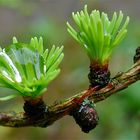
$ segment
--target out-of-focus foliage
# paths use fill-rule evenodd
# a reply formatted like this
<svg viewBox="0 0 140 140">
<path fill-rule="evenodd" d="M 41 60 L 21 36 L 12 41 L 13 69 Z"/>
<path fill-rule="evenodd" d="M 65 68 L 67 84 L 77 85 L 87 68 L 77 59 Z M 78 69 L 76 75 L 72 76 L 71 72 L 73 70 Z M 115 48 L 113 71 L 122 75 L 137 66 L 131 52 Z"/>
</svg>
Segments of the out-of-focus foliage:
<svg viewBox="0 0 140 140">
<path fill-rule="evenodd" d="M 35 8 L 36 8 L 36 4 L 29 0 L 30 1 L 22 0 L 0 0 L 0 5 L 3 6 L 11 8 L 17 10 L 26 15 L 28 15 L 34 12 Z M 26 11 L 25 9 L 26 6 Z"/>
<path fill-rule="evenodd" d="M 122 10 L 125 15 L 130 15 L 131 21 L 128 27 L 128 33 L 122 44 L 115 49 L 112 56 L 110 67 L 112 75 L 114 75 L 119 71 L 124 71 L 132 65 L 133 61 L 133 56 L 135 52 L 135 48 L 140 44 L 140 35 L 139 24 L 140 26 L 139 15 L 140 11 L 139 9 L 140 1 L 136 0 L 123 0 L 119 1 L 107 0 L 87 0 L 83 1 L 67 0 L 39 0 L 38 3 L 35 3 L 36 7 L 30 14 L 21 14 L 20 8 L 13 10 L 10 4 L 0 6 L 0 32 L 1 30 L 0 39 L 1 45 L 10 44 L 6 41 L 11 39 L 14 35 L 20 37 L 18 39 L 26 42 L 33 36 L 41 36 L 45 37 L 47 43 L 61 45 L 65 45 L 65 58 L 62 64 L 61 74 L 48 89 L 48 93 L 45 97 L 46 104 L 51 104 L 56 100 L 60 100 L 70 96 L 88 87 L 88 80 L 87 76 L 89 63 L 87 57 L 81 49 L 79 49 L 78 44 L 73 41 L 66 31 L 66 21 L 70 22 L 71 13 L 82 9 L 86 2 L 90 11 L 94 9 L 98 9 L 107 13 L 111 16 L 113 12 Z M 67 116 L 53 124 L 53 125 L 45 129 L 39 128 L 18 128 L 16 129 L 4 127 L 0 127 L 0 140 L 21 140 L 42 140 L 46 139 L 51 140 L 55 139 L 62 140 L 101 140 L 140 140 L 140 98 L 139 89 L 140 82 L 137 83 L 120 92 L 106 100 L 95 105 L 100 117 L 100 118 L 98 127 L 88 134 L 84 134 L 75 123 L 72 117 Z M 24 101 L 20 98 L 15 99 L 7 102 L 0 102 L 0 111 L 16 110 L 20 112 Z M 23 11 L 28 11 L 25 5 L 26 5 L 34 0 L 29 1 L 23 0 Z M 1 89 L 1 94 L 6 95 L 3 93 L 13 92 L 6 89 Z M 29 4 L 30 10 L 33 7 Z"/>
</svg>

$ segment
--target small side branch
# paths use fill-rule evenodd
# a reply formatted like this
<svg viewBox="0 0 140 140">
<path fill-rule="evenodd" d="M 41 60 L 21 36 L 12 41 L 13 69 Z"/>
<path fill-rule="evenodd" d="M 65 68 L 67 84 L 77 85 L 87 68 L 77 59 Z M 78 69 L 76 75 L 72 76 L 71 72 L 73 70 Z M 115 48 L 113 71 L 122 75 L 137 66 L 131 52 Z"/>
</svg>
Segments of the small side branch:
<svg viewBox="0 0 140 140">
<path fill-rule="evenodd" d="M 99 90 L 96 89 L 99 87 L 91 88 L 75 95 L 70 98 L 67 99 L 56 104 L 52 105 L 47 108 L 45 108 L 49 110 L 46 112 L 39 118 L 38 119 L 30 118 L 23 113 L 17 113 L 17 114 L 13 112 L 11 113 L 0 113 L 0 125 L 3 126 L 16 127 L 33 126 L 42 127 L 46 127 L 52 124 L 52 123 L 66 115 L 69 115 L 71 110 L 78 104 L 82 102 L 85 98 L 89 97 L 89 99 L 94 101 L 96 103 L 105 99 L 119 91 L 120 91 L 126 88 L 137 81 L 140 80 L 140 60 L 139 60 L 127 71 L 116 76 L 113 79 L 107 86 Z"/>
</svg>

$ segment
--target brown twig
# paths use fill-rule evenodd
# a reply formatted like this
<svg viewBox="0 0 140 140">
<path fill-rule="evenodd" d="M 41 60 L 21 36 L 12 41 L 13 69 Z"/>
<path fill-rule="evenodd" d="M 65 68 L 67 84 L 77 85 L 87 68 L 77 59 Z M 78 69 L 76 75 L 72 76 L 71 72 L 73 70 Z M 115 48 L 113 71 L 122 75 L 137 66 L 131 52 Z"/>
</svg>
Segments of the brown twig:
<svg viewBox="0 0 140 140">
<path fill-rule="evenodd" d="M 93 102 L 98 102 L 104 100 L 108 97 L 116 93 L 117 92 L 126 88 L 137 81 L 140 80 L 140 60 L 139 60 L 127 71 L 116 76 L 113 79 L 107 86 L 99 90 L 95 90 L 99 87 L 91 88 L 75 95 L 63 101 L 45 108 L 48 109 L 41 117 L 37 118 L 31 118 L 27 116 L 23 113 L 17 113 L 17 114 L 13 112 L 5 113 L 0 113 L 0 124 L 1 126 L 18 127 L 31 126 L 46 127 L 52 124 L 52 123 L 66 115 L 70 115 L 69 114 L 72 108 L 76 106 L 77 104 L 82 102 L 86 97 L 89 97 L 89 99 L 95 101 Z"/>
</svg>

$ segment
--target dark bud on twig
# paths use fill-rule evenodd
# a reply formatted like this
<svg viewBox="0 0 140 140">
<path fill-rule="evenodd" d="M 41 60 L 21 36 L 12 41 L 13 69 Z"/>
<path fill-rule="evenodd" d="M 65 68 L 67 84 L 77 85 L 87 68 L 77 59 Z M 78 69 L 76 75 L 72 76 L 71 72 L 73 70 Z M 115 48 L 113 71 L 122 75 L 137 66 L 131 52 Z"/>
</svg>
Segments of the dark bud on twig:
<svg viewBox="0 0 140 140">
<path fill-rule="evenodd" d="M 77 106 L 77 107 L 72 110 L 71 114 L 74 118 L 76 122 L 81 128 L 83 132 L 87 133 L 91 130 L 95 128 L 98 123 L 99 119 L 98 115 L 95 109 L 94 108 L 93 103 L 88 100 L 86 100 L 81 104 Z"/>
<path fill-rule="evenodd" d="M 134 63 L 136 63 L 139 59 L 140 61 L 140 45 L 136 50 L 136 52 L 134 58 Z"/>
<path fill-rule="evenodd" d="M 89 86 L 93 87 L 99 85 L 97 86 L 103 87 L 107 85 L 109 83 L 110 79 L 110 71 L 107 69 L 102 69 L 98 68 L 100 69 L 95 69 L 92 67 L 90 67 L 90 73 L 88 75 L 89 81 L 91 85 Z"/>
<path fill-rule="evenodd" d="M 40 116 L 44 116 L 43 115 L 46 111 L 47 110 L 46 107 L 45 102 L 44 104 L 43 100 L 38 100 L 37 102 L 33 100 L 31 101 L 25 101 L 23 108 L 24 108 L 25 114 L 26 115 L 32 118 L 39 118 Z"/>
</svg>

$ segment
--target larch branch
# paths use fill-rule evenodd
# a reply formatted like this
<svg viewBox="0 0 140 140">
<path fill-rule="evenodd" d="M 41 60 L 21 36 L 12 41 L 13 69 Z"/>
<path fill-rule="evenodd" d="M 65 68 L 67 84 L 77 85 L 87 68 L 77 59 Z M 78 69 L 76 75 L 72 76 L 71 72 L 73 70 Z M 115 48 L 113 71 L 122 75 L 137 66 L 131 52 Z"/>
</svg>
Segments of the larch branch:
<svg viewBox="0 0 140 140">
<path fill-rule="evenodd" d="M 121 73 L 114 77 L 110 83 L 105 87 L 101 89 L 97 90 L 98 88 L 99 87 L 90 88 L 71 97 L 63 101 L 61 101 L 50 106 L 45 108 L 47 110 L 41 117 L 37 118 L 31 118 L 26 115 L 25 114 L 25 113 L 3 112 L 0 113 L 0 124 L 1 126 L 18 127 L 33 126 L 42 127 L 46 127 L 50 125 L 59 119 L 66 115 L 69 115 L 72 109 L 78 104 L 82 102 L 85 98 L 89 97 L 89 99 L 94 101 L 96 103 L 105 99 L 119 91 L 120 91 L 126 88 L 137 81 L 140 80 L 140 60 L 138 60 L 129 70 L 123 73 Z"/>
</svg>

